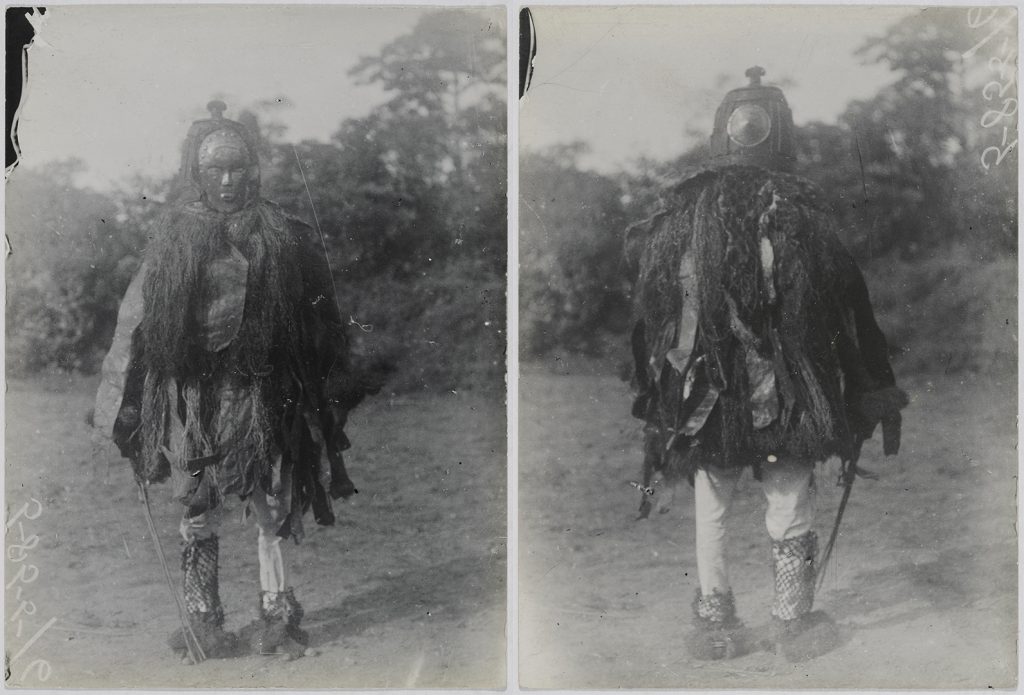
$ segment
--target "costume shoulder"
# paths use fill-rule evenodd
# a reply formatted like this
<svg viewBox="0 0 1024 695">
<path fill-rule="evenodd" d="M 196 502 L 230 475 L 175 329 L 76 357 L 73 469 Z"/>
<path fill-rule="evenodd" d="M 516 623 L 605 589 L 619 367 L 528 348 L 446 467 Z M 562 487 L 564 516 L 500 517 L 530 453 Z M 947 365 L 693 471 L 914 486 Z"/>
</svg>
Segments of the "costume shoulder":
<svg viewBox="0 0 1024 695">
<path fill-rule="evenodd" d="M 718 170 L 706 167 L 686 169 L 673 176 L 666 177 L 662 182 L 655 211 L 651 216 L 627 226 L 626 234 L 627 238 L 653 231 L 659 222 L 676 210 L 687 198 L 700 191 L 719 178 Z"/>
<path fill-rule="evenodd" d="M 687 207 L 686 200 L 704 187 L 716 177 L 716 171 L 708 168 L 685 169 L 677 175 L 668 177 L 663 180 L 653 214 L 627 226 L 623 234 L 623 254 L 630 278 L 636 280 L 647 244 L 661 226 L 672 221 L 674 217 Z"/>
<path fill-rule="evenodd" d="M 296 243 L 295 250 L 301 261 L 303 278 L 307 298 L 319 304 L 321 296 L 333 296 L 333 285 L 329 263 L 324 243 L 316 230 L 302 219 L 282 211 L 289 232 Z"/>
<path fill-rule="evenodd" d="M 296 251 L 301 259 L 303 275 L 306 286 L 307 293 L 314 298 L 326 293 L 328 289 L 333 296 L 333 286 L 329 261 L 327 255 L 325 244 L 318 231 L 305 221 L 296 216 L 282 211 L 289 231 L 297 243 Z"/>
<path fill-rule="evenodd" d="M 111 436 L 123 400 L 132 358 L 132 341 L 135 330 L 142 321 L 144 310 L 143 285 L 148 265 L 144 262 L 130 283 L 119 308 L 116 327 L 111 346 L 102 364 L 101 378 L 96 397 L 94 416 L 94 425 L 107 436 Z"/>
<path fill-rule="evenodd" d="M 706 166 L 684 169 L 672 184 L 670 189 L 673 194 L 684 194 L 690 190 L 701 187 L 718 178 L 720 171 L 716 168 Z"/>
<path fill-rule="evenodd" d="M 333 285 L 328 261 L 324 244 L 318 232 L 304 220 L 286 211 L 279 204 L 263 199 L 262 203 L 271 214 L 279 218 L 278 224 L 283 224 L 289 235 L 289 246 L 299 263 L 304 287 L 304 294 L 307 300 L 320 304 L 319 296 L 333 296 L 333 290 L 328 291 Z"/>
<path fill-rule="evenodd" d="M 275 202 L 264 198 L 258 202 L 267 215 L 278 218 L 277 225 L 283 224 L 294 237 L 298 240 L 305 243 L 310 242 L 316 238 L 313 228 L 299 217 L 285 210 L 282 206 Z"/>
<path fill-rule="evenodd" d="M 302 243 L 307 244 L 316 244 L 319 248 L 319 238 L 313 227 L 297 216 L 282 211 L 290 232 Z"/>
<path fill-rule="evenodd" d="M 690 210 L 702 195 L 715 194 L 710 203 L 719 207 L 737 207 L 742 208 L 754 206 L 766 193 L 777 192 L 802 204 L 819 208 L 826 204 L 824 194 L 816 184 L 796 175 L 774 171 L 751 165 L 690 167 L 663 180 L 655 211 L 652 215 L 628 226 L 624 234 L 627 258 L 632 258 L 638 248 L 662 224 L 669 222 L 673 216 Z"/>
</svg>

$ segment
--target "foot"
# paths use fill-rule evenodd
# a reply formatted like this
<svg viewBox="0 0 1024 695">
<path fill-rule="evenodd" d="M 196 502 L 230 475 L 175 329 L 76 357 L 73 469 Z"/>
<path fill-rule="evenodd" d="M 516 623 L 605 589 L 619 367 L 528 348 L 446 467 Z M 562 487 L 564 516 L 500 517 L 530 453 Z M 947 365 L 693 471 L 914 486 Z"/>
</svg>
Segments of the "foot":
<svg viewBox="0 0 1024 695">
<path fill-rule="evenodd" d="M 316 654 L 315 650 L 308 647 L 308 634 L 297 628 L 292 628 L 279 621 L 269 621 L 258 619 L 242 630 L 241 634 L 250 647 L 253 655 L 264 656 L 281 655 L 290 660 L 304 656 L 312 656 Z"/>
<path fill-rule="evenodd" d="M 222 626 L 195 616 L 190 616 L 189 620 L 191 631 L 195 636 L 196 640 L 191 643 L 194 649 L 197 645 L 202 653 L 191 654 L 182 627 L 175 630 L 168 639 L 168 644 L 178 656 L 192 660 L 214 659 L 235 657 L 240 655 L 237 636 L 230 632 L 224 630 Z"/>
<path fill-rule="evenodd" d="M 706 595 L 698 588 L 692 605 L 695 629 L 687 635 L 685 642 L 691 657 L 700 660 L 717 660 L 736 657 L 750 652 L 753 641 L 749 631 L 737 617 L 734 596 L 730 589 L 721 590 L 716 588 Z"/>
<path fill-rule="evenodd" d="M 309 645 L 309 636 L 307 632 L 297 626 L 289 625 L 287 627 L 288 636 L 299 644 L 305 647 Z"/>
<path fill-rule="evenodd" d="M 774 617 L 772 620 L 776 652 L 783 654 L 788 661 L 796 663 L 806 661 L 828 653 L 839 646 L 841 638 L 838 626 L 828 615 L 821 611 L 814 611 L 792 620 L 784 621 Z"/>
<path fill-rule="evenodd" d="M 309 648 L 309 637 L 307 632 L 298 627 L 304 613 L 291 588 L 279 593 L 260 592 L 259 618 L 242 630 L 255 655 L 268 655 L 281 654 L 290 659 L 314 655 L 315 651 Z"/>
<path fill-rule="evenodd" d="M 744 655 L 753 651 L 753 642 L 749 630 L 738 620 L 732 627 L 717 627 L 713 628 L 699 627 L 691 631 L 685 638 L 686 649 L 692 658 L 699 660 L 718 660 L 735 658 Z"/>
</svg>

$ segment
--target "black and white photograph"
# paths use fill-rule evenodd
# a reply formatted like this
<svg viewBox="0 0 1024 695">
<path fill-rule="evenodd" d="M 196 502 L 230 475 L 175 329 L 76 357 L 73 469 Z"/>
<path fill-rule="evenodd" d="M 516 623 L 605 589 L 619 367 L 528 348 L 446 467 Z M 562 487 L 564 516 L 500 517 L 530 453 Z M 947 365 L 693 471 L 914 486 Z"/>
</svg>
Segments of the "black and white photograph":
<svg viewBox="0 0 1024 695">
<path fill-rule="evenodd" d="M 507 24 L 505 7 L 286 5 L 57 5 L 43 9 L 8 8 L 8 107 L 16 106 L 6 175 L 5 466 L 6 541 L 5 680 L 9 687 L 121 689 L 325 688 L 502 689 L 507 683 L 507 128 Z M 11 81 L 21 59 L 20 97 L 12 103 Z"/>
<path fill-rule="evenodd" d="M 990 7 L 762 6 L 531 6 L 522 30 L 527 49 L 518 127 L 518 674 L 520 687 L 543 689 L 1008 689 L 1017 687 L 1017 209 L 1018 173 L 1017 12 L 1013 6 Z"/>
</svg>

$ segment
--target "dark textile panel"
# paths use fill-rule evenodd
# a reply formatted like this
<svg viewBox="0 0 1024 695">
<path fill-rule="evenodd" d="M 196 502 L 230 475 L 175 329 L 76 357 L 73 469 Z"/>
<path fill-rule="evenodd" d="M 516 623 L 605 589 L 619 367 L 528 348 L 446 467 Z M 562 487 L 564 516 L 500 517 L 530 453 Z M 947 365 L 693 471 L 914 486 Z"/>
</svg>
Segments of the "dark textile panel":
<svg viewBox="0 0 1024 695">
<path fill-rule="evenodd" d="M 654 469 L 687 476 L 700 466 L 759 466 L 776 458 L 819 460 L 836 455 L 848 461 L 881 421 L 887 430 L 886 453 L 894 453 L 898 445 L 899 411 L 907 399 L 895 386 L 885 339 L 875 321 L 862 274 L 836 235 L 834 220 L 820 188 L 804 178 L 751 166 L 730 166 L 699 171 L 665 193 L 662 212 L 626 231 L 627 262 L 635 269 L 633 347 L 637 393 L 632 414 L 647 421 L 648 456 L 645 485 Z"/>
</svg>

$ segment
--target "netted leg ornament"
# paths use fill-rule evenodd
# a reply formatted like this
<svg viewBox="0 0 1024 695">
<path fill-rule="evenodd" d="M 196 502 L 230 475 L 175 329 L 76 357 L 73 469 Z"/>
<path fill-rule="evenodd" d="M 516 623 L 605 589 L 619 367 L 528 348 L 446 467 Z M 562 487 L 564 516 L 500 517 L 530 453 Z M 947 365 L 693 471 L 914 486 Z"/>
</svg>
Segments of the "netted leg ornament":
<svg viewBox="0 0 1024 695">
<path fill-rule="evenodd" d="M 307 633 L 299 627 L 305 612 L 295 596 L 291 587 L 279 592 L 259 591 L 259 615 L 251 641 L 253 649 L 256 654 L 266 655 L 282 653 L 290 657 L 295 658 L 312 652 L 308 648 L 309 638 Z"/>
<path fill-rule="evenodd" d="M 814 597 L 815 571 L 818 548 L 817 537 L 813 531 L 797 537 L 773 542 L 771 552 L 774 572 L 775 594 L 771 612 L 776 650 L 782 652 L 789 661 L 804 661 L 832 650 L 837 646 L 839 637 L 837 625 L 827 615 L 820 611 L 812 612 Z"/>
<path fill-rule="evenodd" d="M 214 536 L 209 538 L 194 540 L 184 547 L 182 558 L 184 600 L 186 611 L 190 625 L 206 658 L 225 658 L 237 655 L 237 637 L 223 629 L 224 614 L 219 595 L 218 573 L 219 539 Z M 178 628 L 171 636 L 169 642 L 172 649 L 182 655 L 188 653 L 182 629 Z"/>
<path fill-rule="evenodd" d="M 735 600 L 732 591 L 721 592 L 717 588 L 705 596 L 698 587 L 692 606 L 694 615 L 695 629 L 688 635 L 686 641 L 688 650 L 693 658 L 701 660 L 718 660 L 740 656 L 750 651 L 751 641 L 748 631 L 736 615 Z"/>
<path fill-rule="evenodd" d="M 773 542 L 771 550 L 773 564 L 775 588 L 774 600 L 771 612 L 774 617 L 784 621 L 792 621 L 811 611 L 814 597 L 815 562 L 817 554 L 817 535 L 812 531 L 797 537 Z"/>
</svg>

